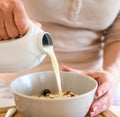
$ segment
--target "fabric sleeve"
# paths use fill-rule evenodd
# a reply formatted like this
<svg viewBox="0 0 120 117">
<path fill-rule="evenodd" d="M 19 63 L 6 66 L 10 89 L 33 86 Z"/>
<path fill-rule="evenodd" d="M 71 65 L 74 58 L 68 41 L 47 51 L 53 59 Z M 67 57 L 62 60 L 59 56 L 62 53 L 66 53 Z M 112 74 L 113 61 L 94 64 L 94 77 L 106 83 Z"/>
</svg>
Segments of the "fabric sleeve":
<svg viewBox="0 0 120 117">
<path fill-rule="evenodd" d="M 119 41 L 120 41 L 120 13 L 119 13 L 116 19 L 113 23 L 109 28 L 107 31 L 105 39 L 105 46 L 107 46 L 112 43 Z"/>
</svg>

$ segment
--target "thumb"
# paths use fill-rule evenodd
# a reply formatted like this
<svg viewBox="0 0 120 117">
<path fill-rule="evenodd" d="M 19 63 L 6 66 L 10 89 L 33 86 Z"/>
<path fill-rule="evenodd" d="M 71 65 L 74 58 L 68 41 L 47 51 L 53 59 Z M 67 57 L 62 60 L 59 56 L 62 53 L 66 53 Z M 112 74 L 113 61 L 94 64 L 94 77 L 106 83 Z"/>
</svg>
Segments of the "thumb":
<svg viewBox="0 0 120 117">
<path fill-rule="evenodd" d="M 70 72 L 74 72 L 83 74 L 87 75 L 92 76 L 92 73 L 94 73 L 90 70 L 80 70 L 68 67 L 68 66 L 63 65 L 62 68 L 61 66 L 62 71 Z"/>
<path fill-rule="evenodd" d="M 62 71 L 70 72 L 83 73 L 83 71 L 71 68 L 67 66 L 64 65 L 61 67 Z"/>
</svg>

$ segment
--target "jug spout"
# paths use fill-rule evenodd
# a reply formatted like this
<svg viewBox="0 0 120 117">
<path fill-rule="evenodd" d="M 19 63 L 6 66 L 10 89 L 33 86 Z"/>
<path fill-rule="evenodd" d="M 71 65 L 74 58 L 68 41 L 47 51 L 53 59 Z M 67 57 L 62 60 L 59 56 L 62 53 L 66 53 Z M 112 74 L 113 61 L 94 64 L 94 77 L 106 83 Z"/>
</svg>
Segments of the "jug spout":
<svg viewBox="0 0 120 117">
<path fill-rule="evenodd" d="M 53 46 L 53 41 L 49 33 L 47 32 L 45 32 L 36 25 L 30 21 L 30 25 L 28 31 L 25 36 L 21 37 L 21 38 L 9 40 L 7 41 L 0 41 L 0 56 L 1 54 L 0 61 L 0 73 L 9 73 L 25 71 L 25 70 L 30 69 L 36 66 L 42 62 L 46 56 L 46 52 L 44 51 L 44 47 L 47 46 Z"/>
<path fill-rule="evenodd" d="M 46 46 L 50 45 L 53 46 L 53 41 L 49 33 L 45 33 L 43 36 L 42 43 L 43 47 Z"/>
</svg>

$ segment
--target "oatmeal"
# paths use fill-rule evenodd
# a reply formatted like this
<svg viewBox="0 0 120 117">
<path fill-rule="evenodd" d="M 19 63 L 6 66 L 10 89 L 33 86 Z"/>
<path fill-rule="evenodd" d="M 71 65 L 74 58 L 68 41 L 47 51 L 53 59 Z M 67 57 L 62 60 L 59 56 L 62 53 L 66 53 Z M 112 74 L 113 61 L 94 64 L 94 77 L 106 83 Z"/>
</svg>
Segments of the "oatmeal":
<svg viewBox="0 0 120 117">
<path fill-rule="evenodd" d="M 59 93 L 50 93 L 52 92 L 48 89 L 45 89 L 42 93 L 42 95 L 38 96 L 33 96 L 35 97 L 43 99 L 45 99 L 49 98 L 50 99 L 61 98 L 61 95 L 60 97 Z M 76 95 L 79 95 L 71 91 L 64 91 L 62 95 L 62 99 L 63 98 L 66 98 L 78 96 Z"/>
</svg>

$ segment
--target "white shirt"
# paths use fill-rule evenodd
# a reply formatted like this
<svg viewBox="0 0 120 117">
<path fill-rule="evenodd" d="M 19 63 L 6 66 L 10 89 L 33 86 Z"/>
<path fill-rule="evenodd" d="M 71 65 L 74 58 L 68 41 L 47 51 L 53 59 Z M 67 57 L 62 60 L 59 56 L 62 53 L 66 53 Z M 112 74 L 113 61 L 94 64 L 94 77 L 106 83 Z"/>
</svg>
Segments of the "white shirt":
<svg viewBox="0 0 120 117">
<path fill-rule="evenodd" d="M 101 68 L 102 66 L 102 46 L 101 40 L 105 34 L 105 44 L 107 45 L 116 41 L 119 41 L 120 33 L 119 34 L 120 26 L 120 16 L 118 16 L 120 8 L 120 0 L 22 0 L 24 4 L 28 14 L 30 18 L 39 22 L 42 23 L 42 28 L 46 31 L 50 32 L 54 40 L 54 49 L 60 65 L 61 66 L 62 64 L 67 65 L 74 68 L 81 69 L 93 69 L 97 70 Z M 26 71 L 22 73 L 2 74 L 0 74 L 0 77 L 5 80 L 9 82 L 16 77 L 27 73 L 34 72 L 42 70 L 48 70 L 52 69 L 52 66 L 50 61 L 48 57 L 47 59 L 42 62 L 39 66 L 30 70 Z"/>
<path fill-rule="evenodd" d="M 101 66 L 102 68 L 102 60 L 101 62 L 102 55 L 101 48 L 102 50 L 101 42 L 101 38 L 103 37 L 105 30 L 109 28 L 115 20 L 119 12 L 120 8 L 120 1 L 118 0 L 66 0 L 23 0 L 23 2 L 27 11 L 27 12 L 32 19 L 42 23 L 42 28 L 46 31 L 50 32 L 53 37 L 54 41 L 54 49 L 55 51 L 60 65 L 64 64 L 78 69 L 100 69 Z M 48 60 L 44 62 L 44 63 L 48 65 Z"/>
</svg>

